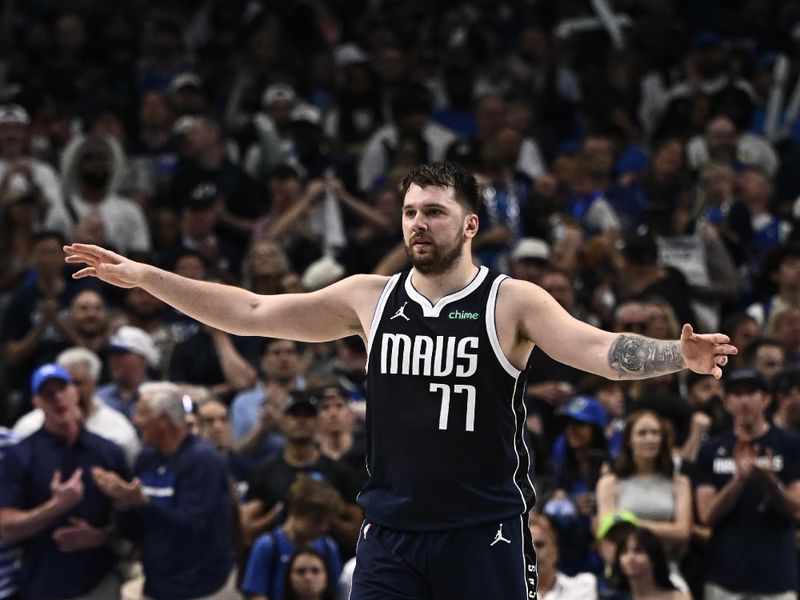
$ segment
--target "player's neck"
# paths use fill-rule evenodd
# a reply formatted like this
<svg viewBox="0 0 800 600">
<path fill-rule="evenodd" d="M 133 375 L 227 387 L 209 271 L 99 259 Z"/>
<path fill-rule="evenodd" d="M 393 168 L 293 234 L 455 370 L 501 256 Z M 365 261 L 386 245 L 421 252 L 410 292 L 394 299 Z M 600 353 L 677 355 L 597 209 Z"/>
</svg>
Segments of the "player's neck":
<svg viewBox="0 0 800 600">
<path fill-rule="evenodd" d="M 416 289 L 434 304 L 443 297 L 456 292 L 467 286 L 474 278 L 479 270 L 468 257 L 462 257 L 451 270 L 441 274 L 424 274 L 415 269 L 411 275 L 413 284 Z"/>
</svg>

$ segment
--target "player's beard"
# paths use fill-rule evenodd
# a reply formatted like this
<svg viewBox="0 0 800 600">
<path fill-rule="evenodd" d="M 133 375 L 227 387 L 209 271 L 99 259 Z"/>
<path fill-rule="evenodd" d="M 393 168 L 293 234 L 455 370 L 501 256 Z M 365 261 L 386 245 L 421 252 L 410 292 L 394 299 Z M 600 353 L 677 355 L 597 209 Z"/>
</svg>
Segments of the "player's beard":
<svg viewBox="0 0 800 600">
<path fill-rule="evenodd" d="M 431 243 L 426 254 L 422 255 L 415 254 L 412 245 L 408 243 L 405 244 L 405 251 L 414 269 L 424 275 L 440 275 L 447 272 L 452 269 L 462 254 L 464 245 L 464 238 L 459 233 L 452 243 L 446 246 Z"/>
</svg>

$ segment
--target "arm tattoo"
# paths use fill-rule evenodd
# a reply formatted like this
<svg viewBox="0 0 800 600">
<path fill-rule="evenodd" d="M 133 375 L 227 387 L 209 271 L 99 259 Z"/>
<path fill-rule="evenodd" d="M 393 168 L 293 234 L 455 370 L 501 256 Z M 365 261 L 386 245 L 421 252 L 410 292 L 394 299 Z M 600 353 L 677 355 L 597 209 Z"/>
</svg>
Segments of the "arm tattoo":
<svg viewBox="0 0 800 600">
<path fill-rule="evenodd" d="M 613 342 L 608 354 L 608 365 L 623 378 L 643 378 L 675 372 L 684 368 L 679 341 L 661 341 L 637 335 L 621 334 Z"/>
</svg>

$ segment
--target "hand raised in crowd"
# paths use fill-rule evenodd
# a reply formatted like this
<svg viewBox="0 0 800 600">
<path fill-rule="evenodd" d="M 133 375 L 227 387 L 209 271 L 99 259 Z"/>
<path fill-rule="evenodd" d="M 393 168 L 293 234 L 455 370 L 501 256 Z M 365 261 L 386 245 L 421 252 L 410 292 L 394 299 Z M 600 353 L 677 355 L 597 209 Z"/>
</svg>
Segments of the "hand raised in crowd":
<svg viewBox="0 0 800 600">
<path fill-rule="evenodd" d="M 107 534 L 103 529 L 90 525 L 87 521 L 75 517 L 71 517 L 68 525 L 57 528 L 52 534 L 52 538 L 56 543 L 60 552 L 75 552 L 98 547 L 105 543 L 107 539 Z"/>
<path fill-rule="evenodd" d="M 736 347 L 730 345 L 730 338 L 723 334 L 694 334 L 691 324 L 684 324 L 680 339 L 680 347 L 685 365 L 694 372 L 713 375 L 716 379 L 720 379 L 722 375 L 722 367 L 728 363 L 728 355 L 735 355 L 737 351 Z"/>
<path fill-rule="evenodd" d="M 690 426 L 690 435 L 702 436 L 708 433 L 712 424 L 712 418 L 702 411 L 697 411 L 692 414 Z"/>
<path fill-rule="evenodd" d="M 95 483 L 102 493 L 112 499 L 116 508 L 122 510 L 144 505 L 148 503 L 147 495 L 146 497 L 142 490 L 141 482 L 137 477 L 129 482 L 125 480 L 116 473 L 99 467 L 93 467 L 91 473 Z"/>
<path fill-rule="evenodd" d="M 94 245 L 74 243 L 63 248 L 68 255 L 65 259 L 67 263 L 75 264 L 84 263 L 86 267 L 73 274 L 73 278 L 78 279 L 90 276 L 94 276 L 103 281 L 124 288 L 131 288 L 139 286 L 143 281 L 146 270 L 146 265 L 133 261 L 111 251 Z"/>
<path fill-rule="evenodd" d="M 65 512 L 80 504 L 84 496 L 84 485 L 82 481 L 83 472 L 82 468 L 77 468 L 68 480 L 61 482 L 61 470 L 56 470 L 53 475 L 50 486 L 52 497 L 61 509 Z"/>
</svg>

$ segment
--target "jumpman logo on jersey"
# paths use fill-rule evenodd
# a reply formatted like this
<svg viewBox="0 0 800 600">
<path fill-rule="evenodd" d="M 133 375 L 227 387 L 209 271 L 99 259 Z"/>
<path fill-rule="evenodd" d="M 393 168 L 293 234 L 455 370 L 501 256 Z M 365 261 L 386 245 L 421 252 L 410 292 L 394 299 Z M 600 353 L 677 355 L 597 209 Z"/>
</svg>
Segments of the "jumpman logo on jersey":
<svg viewBox="0 0 800 600">
<path fill-rule="evenodd" d="M 503 536 L 502 528 L 503 524 L 501 523 L 497 532 L 495 536 L 494 541 L 490 543 L 490 546 L 493 546 L 499 542 L 502 541 L 509 544 L 512 542 Z"/>
<path fill-rule="evenodd" d="M 406 321 L 410 321 L 410 318 L 405 315 L 404 311 L 407 304 L 407 302 L 404 302 L 404 303 L 400 308 L 390 319 L 391 320 L 400 317 L 404 318 Z"/>
</svg>

